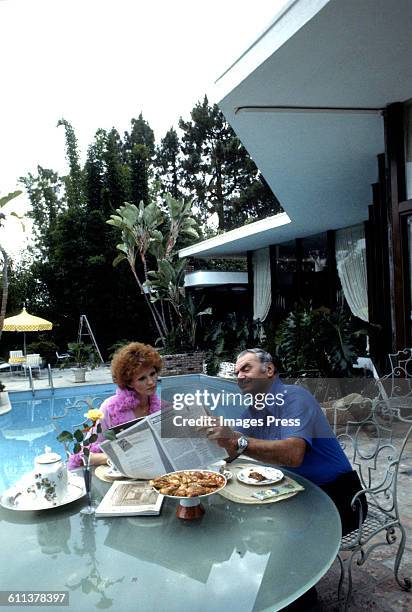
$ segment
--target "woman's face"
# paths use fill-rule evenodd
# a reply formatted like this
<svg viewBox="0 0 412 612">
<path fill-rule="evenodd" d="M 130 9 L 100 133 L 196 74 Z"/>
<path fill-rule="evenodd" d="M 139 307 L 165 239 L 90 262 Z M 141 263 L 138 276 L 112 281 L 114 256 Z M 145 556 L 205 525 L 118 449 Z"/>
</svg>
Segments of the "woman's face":
<svg viewBox="0 0 412 612">
<path fill-rule="evenodd" d="M 132 379 L 130 386 L 133 390 L 137 392 L 141 396 L 151 396 L 155 393 L 157 384 L 158 374 L 155 368 L 151 366 L 152 367 L 145 367 L 139 369 Z"/>
</svg>

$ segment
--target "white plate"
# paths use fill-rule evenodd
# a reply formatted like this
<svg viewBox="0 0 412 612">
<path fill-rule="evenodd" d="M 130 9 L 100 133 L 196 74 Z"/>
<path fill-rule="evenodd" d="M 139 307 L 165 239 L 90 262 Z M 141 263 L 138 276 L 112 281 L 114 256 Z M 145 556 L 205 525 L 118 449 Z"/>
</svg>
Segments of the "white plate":
<svg viewBox="0 0 412 612">
<path fill-rule="evenodd" d="M 27 492 L 27 487 L 31 485 L 33 481 L 33 473 L 27 474 L 23 477 L 14 485 L 2 494 L 0 498 L 0 505 L 8 509 L 20 511 L 29 511 L 46 510 L 56 508 L 68 504 L 81 498 L 86 494 L 84 478 L 74 473 L 68 472 L 68 481 L 67 492 L 63 499 L 56 503 L 48 502 L 45 500 L 39 500 L 32 494 Z"/>
<path fill-rule="evenodd" d="M 128 478 L 128 477 L 117 469 L 117 468 L 110 459 L 107 459 L 107 464 L 104 476 L 108 478 L 113 479 Z"/>
<path fill-rule="evenodd" d="M 245 468 L 241 470 L 237 473 L 237 479 L 244 484 L 262 486 L 276 483 L 280 481 L 284 478 L 284 473 L 280 470 L 275 468 L 263 466 L 257 466 L 255 467 L 251 467 Z M 255 472 L 260 474 L 265 477 L 264 480 L 257 480 L 254 478 L 250 478 L 248 474 Z"/>
<path fill-rule="evenodd" d="M 107 466 L 107 467 L 104 473 L 104 476 L 108 478 L 115 479 L 119 479 L 128 478 L 124 474 L 119 471 L 116 467 L 112 466 Z"/>
</svg>

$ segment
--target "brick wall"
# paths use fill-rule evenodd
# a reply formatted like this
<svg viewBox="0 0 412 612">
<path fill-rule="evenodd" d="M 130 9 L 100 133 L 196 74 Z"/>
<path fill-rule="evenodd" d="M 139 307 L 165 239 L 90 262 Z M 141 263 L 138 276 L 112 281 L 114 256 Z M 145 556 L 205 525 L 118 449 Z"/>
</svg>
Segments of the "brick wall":
<svg viewBox="0 0 412 612">
<path fill-rule="evenodd" d="M 163 365 L 161 372 L 161 377 L 184 374 L 202 373 L 203 369 L 203 363 L 205 356 L 205 354 L 201 352 L 195 352 L 193 353 L 186 353 L 171 355 L 162 355 Z"/>
</svg>

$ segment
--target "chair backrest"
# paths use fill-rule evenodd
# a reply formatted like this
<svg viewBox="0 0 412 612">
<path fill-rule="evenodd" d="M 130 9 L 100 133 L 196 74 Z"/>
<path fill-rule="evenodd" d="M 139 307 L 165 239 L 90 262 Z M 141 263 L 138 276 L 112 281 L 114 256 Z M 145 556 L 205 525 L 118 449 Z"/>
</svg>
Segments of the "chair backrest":
<svg viewBox="0 0 412 612">
<path fill-rule="evenodd" d="M 388 356 L 390 364 L 390 372 L 384 376 L 380 378 L 380 391 L 383 397 L 388 396 L 389 398 L 398 397 L 405 397 L 412 396 L 412 348 L 406 348 L 396 353 L 390 354 Z M 384 389 L 384 393 L 382 393 L 382 386 Z"/>
<path fill-rule="evenodd" d="M 28 366 L 33 367 L 39 367 L 41 359 L 40 354 L 29 354 L 26 356 L 26 360 L 25 364 L 28 368 Z"/>
<path fill-rule="evenodd" d="M 21 363 L 24 359 L 23 353 L 22 350 L 11 350 L 9 354 L 9 363 Z"/>
</svg>

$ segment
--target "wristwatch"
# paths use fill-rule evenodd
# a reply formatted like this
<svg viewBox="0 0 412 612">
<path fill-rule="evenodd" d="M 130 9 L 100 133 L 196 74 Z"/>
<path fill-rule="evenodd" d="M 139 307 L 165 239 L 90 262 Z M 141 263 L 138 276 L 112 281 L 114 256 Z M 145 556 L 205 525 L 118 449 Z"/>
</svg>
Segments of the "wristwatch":
<svg viewBox="0 0 412 612">
<path fill-rule="evenodd" d="M 248 439 L 246 436 L 242 435 L 237 439 L 237 456 L 241 455 L 244 451 L 245 452 L 248 446 Z"/>
</svg>

